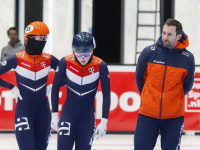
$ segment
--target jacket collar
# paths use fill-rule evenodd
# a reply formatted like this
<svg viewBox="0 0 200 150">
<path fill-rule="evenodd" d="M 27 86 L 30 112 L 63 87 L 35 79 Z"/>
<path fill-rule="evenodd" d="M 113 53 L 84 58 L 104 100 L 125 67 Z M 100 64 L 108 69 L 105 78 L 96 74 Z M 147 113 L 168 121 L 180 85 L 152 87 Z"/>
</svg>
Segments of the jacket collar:
<svg viewBox="0 0 200 150">
<path fill-rule="evenodd" d="M 43 51 L 41 55 L 29 55 L 25 50 L 25 54 L 29 57 L 33 57 L 31 58 L 36 57 L 34 58 L 39 57 L 43 54 Z"/>
</svg>

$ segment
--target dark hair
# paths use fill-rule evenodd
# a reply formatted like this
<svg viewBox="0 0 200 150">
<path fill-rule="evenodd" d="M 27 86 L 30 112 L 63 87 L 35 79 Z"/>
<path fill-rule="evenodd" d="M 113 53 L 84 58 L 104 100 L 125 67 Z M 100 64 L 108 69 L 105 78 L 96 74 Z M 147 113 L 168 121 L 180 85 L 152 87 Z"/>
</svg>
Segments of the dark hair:
<svg viewBox="0 0 200 150">
<path fill-rule="evenodd" d="M 17 33 L 18 35 L 18 29 L 16 27 L 12 27 L 7 30 L 7 34 L 9 35 L 10 30 L 15 30 Z"/>
<path fill-rule="evenodd" d="M 175 26 L 176 28 L 176 35 L 181 34 L 182 34 L 182 25 L 178 20 L 172 19 L 167 19 L 165 23 L 164 24 L 164 25 L 171 26 Z"/>
</svg>

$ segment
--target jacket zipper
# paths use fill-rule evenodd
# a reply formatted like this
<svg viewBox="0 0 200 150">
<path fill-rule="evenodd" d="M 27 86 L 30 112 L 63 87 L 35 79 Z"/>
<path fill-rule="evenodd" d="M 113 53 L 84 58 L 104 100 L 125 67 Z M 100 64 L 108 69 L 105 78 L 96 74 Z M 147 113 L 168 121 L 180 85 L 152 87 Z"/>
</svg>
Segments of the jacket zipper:
<svg viewBox="0 0 200 150">
<path fill-rule="evenodd" d="M 161 119 L 162 107 L 162 100 L 163 96 L 164 86 L 165 79 L 167 66 L 166 65 L 165 70 L 163 81 L 162 91 L 161 96 L 160 108 L 160 112 L 159 119 Z"/>
<path fill-rule="evenodd" d="M 83 65 L 82 68 L 82 74 L 81 81 L 81 85 L 82 87 L 83 77 Z M 82 91 L 81 89 L 80 91 Z M 79 93 L 81 94 L 83 93 Z M 82 95 L 80 95 L 80 96 L 81 96 Z"/>
<path fill-rule="evenodd" d="M 161 119 L 162 109 L 162 103 L 163 97 L 164 87 L 166 74 L 167 66 L 167 61 L 166 63 L 167 59 L 166 59 L 165 63 L 166 65 L 165 64 L 165 69 L 163 81 L 162 91 L 161 96 L 160 106 L 160 110 L 159 119 Z M 169 55 L 169 51 L 167 54 L 167 58 L 168 58 Z"/>
</svg>

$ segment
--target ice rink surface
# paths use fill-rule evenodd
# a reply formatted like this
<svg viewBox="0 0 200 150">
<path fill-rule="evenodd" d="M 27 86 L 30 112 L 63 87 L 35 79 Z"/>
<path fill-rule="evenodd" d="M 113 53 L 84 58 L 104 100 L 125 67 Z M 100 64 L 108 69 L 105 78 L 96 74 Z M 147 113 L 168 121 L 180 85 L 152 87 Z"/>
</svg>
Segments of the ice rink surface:
<svg viewBox="0 0 200 150">
<path fill-rule="evenodd" d="M 108 134 L 98 140 L 95 139 L 93 143 L 92 150 L 132 150 L 134 149 L 133 142 L 134 135 L 132 134 Z M 195 135 L 184 135 L 182 136 L 181 145 L 181 150 L 200 150 L 200 137 L 199 135 L 193 136 Z M 17 144 L 14 134 L 8 134 L 0 133 L 0 150 L 19 150 Z M 49 146 L 48 146 L 47 150 L 56 150 L 57 138 L 56 140 L 57 136 L 56 134 L 52 134 L 49 142 Z M 161 150 L 160 145 L 160 137 L 158 137 L 157 143 L 155 148 L 153 149 L 156 150 Z"/>
</svg>

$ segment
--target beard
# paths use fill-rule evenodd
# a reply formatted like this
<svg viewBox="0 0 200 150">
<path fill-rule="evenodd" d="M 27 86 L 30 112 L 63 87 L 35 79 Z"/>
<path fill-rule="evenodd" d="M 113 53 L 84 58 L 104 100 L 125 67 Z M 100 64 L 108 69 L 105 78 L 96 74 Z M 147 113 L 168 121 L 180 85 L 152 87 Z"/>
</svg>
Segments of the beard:
<svg viewBox="0 0 200 150">
<path fill-rule="evenodd" d="M 163 46 L 169 48 L 169 49 L 173 48 L 174 44 L 171 43 L 167 40 L 162 40 Z"/>
</svg>

